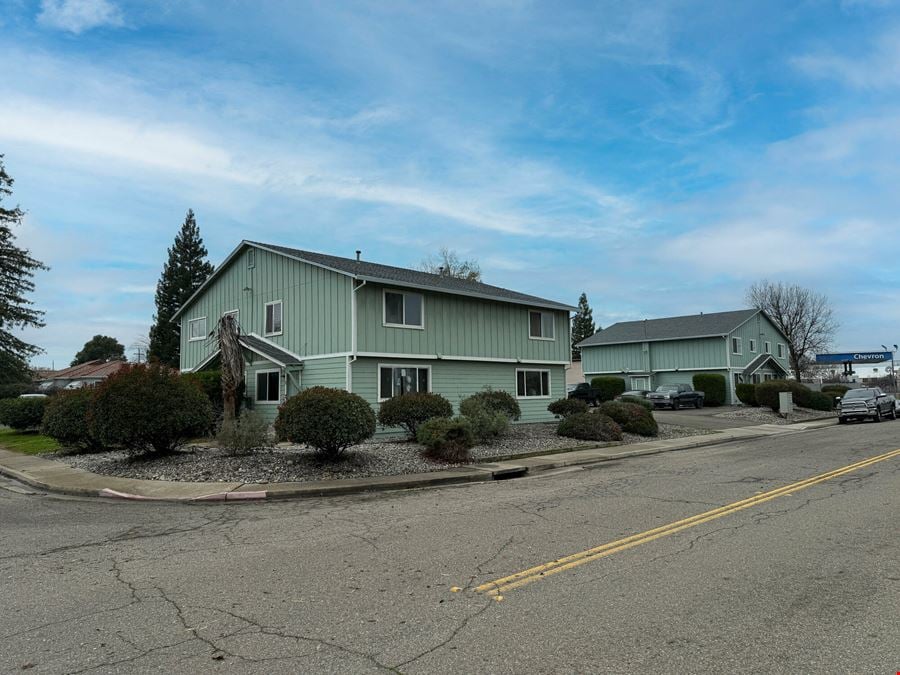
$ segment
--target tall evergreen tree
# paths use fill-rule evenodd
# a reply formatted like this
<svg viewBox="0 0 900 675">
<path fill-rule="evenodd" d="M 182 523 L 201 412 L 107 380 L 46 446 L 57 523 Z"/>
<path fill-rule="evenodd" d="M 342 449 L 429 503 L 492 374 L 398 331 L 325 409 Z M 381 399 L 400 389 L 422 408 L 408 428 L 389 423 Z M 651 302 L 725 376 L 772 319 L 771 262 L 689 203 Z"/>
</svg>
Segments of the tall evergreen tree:
<svg viewBox="0 0 900 675">
<path fill-rule="evenodd" d="M 168 260 L 165 264 L 155 293 L 156 311 L 150 333 L 149 357 L 176 368 L 179 367 L 180 347 L 180 325 L 170 321 L 173 315 L 214 271 L 214 266 L 206 260 L 208 252 L 203 243 L 193 212 L 190 208 L 172 247 L 168 249 Z"/>
<path fill-rule="evenodd" d="M 581 350 L 575 347 L 576 344 L 594 334 L 596 330 L 595 324 L 592 317 L 592 310 L 589 305 L 586 293 L 583 292 L 579 299 L 577 312 L 572 320 L 572 329 L 571 333 L 572 345 L 572 361 L 581 361 Z"/>
<path fill-rule="evenodd" d="M 76 353 L 75 357 L 71 364 L 73 366 L 96 360 L 117 360 L 126 361 L 124 346 L 113 337 L 101 335 L 94 335 L 84 346 L 80 351 Z"/>
<path fill-rule="evenodd" d="M 27 327 L 43 327 L 43 312 L 33 308 L 33 302 L 26 297 L 35 289 L 33 278 L 35 271 L 48 269 L 45 265 L 31 256 L 29 251 L 16 246 L 12 226 L 21 224 L 24 213 L 18 206 L 7 210 L 0 202 L 0 357 L 0 362 L 20 368 L 26 364 L 29 358 L 41 352 L 40 348 L 25 342 L 10 331 Z M 12 194 L 13 179 L 7 174 L 3 162 L 3 155 L 0 155 L 0 201 Z"/>
</svg>

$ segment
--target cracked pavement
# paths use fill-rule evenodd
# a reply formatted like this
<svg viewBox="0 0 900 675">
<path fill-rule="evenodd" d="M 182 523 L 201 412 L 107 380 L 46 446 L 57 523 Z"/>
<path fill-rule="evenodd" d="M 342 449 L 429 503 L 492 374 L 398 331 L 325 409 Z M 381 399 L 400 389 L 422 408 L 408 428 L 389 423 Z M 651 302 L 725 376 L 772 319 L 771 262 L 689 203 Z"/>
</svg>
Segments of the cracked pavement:
<svg viewBox="0 0 900 675">
<path fill-rule="evenodd" d="M 896 458 L 511 591 L 500 601 L 472 592 L 477 585 L 571 553 L 650 529 L 900 447 L 899 422 L 843 427 L 631 459 L 534 478 L 416 491 L 289 502 L 180 504 L 120 503 L 34 494 L 0 478 L 0 672 L 71 673 L 174 672 L 208 673 L 419 672 L 895 672 L 900 666 L 900 459 Z"/>
</svg>

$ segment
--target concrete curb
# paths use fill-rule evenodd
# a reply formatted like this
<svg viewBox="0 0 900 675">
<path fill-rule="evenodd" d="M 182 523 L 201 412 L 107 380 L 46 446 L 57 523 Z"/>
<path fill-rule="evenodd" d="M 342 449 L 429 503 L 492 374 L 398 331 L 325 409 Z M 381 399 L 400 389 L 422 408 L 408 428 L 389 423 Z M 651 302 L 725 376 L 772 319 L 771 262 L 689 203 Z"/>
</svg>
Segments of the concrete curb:
<svg viewBox="0 0 900 675">
<path fill-rule="evenodd" d="M 242 483 L 197 483 L 145 480 L 105 476 L 70 467 L 60 462 L 16 453 L 0 448 L 0 473 L 33 487 L 50 492 L 78 496 L 100 497 L 126 501 L 216 502 L 249 501 L 336 496 L 381 491 L 407 490 L 510 479 L 576 465 L 589 465 L 635 457 L 710 446 L 777 435 L 802 433 L 836 425 L 836 419 L 830 419 L 784 425 L 765 424 L 752 427 L 740 427 L 697 436 L 612 447 L 606 444 L 600 447 L 582 448 L 566 452 L 525 457 L 419 474 L 297 483 L 246 484 Z M 619 452 L 610 452 L 621 447 L 630 448 Z"/>
</svg>

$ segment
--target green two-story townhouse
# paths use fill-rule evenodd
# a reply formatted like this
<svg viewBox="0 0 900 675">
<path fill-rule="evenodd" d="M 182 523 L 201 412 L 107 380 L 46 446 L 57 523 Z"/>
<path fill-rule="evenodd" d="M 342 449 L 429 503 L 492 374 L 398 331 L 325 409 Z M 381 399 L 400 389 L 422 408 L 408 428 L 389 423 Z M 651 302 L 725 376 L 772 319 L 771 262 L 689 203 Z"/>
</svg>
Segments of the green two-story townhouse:
<svg viewBox="0 0 900 675">
<path fill-rule="evenodd" d="M 719 373 L 726 377 L 729 403 L 738 403 L 735 384 L 757 382 L 790 376 L 787 339 L 763 311 L 755 309 L 733 311 L 615 323 L 581 342 L 582 365 L 586 381 L 601 375 L 622 377 L 629 390 L 651 390 L 663 384 L 691 384 L 694 375 L 700 373 Z"/>
<path fill-rule="evenodd" d="M 239 324 L 245 361 L 246 403 L 272 421 L 281 402 L 301 390 L 317 385 L 345 389 L 363 396 L 376 410 L 381 401 L 407 391 L 431 391 L 445 396 L 457 407 L 462 398 L 486 388 L 508 391 L 519 399 L 523 421 L 552 420 L 546 408 L 549 402 L 565 396 L 565 368 L 570 358 L 570 307 L 560 303 L 477 282 L 364 261 L 273 245 L 244 240 L 174 316 L 181 326 L 181 370 L 185 372 L 217 367 L 218 344 L 211 334 L 222 315 L 232 313 Z"/>
</svg>

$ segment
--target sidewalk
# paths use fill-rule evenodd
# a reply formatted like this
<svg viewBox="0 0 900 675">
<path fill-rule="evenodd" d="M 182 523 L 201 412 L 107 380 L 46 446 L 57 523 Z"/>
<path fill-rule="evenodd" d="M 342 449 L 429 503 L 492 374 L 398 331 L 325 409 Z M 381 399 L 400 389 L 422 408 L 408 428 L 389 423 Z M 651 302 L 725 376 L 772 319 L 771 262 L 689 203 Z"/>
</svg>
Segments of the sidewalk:
<svg viewBox="0 0 900 675">
<path fill-rule="evenodd" d="M 815 430 L 836 424 L 835 418 L 788 425 L 767 424 L 729 429 L 707 435 L 667 440 L 661 440 L 616 447 L 592 448 L 494 463 L 487 463 L 420 474 L 310 482 L 280 483 L 192 482 L 143 480 L 100 475 L 70 467 L 64 463 L 0 449 L 0 473 L 34 487 L 51 492 L 81 496 L 170 501 L 208 501 L 318 497 L 378 491 L 409 489 L 514 478 L 568 466 L 586 465 L 632 457 L 720 444 L 735 441 Z"/>
</svg>

